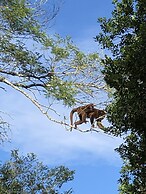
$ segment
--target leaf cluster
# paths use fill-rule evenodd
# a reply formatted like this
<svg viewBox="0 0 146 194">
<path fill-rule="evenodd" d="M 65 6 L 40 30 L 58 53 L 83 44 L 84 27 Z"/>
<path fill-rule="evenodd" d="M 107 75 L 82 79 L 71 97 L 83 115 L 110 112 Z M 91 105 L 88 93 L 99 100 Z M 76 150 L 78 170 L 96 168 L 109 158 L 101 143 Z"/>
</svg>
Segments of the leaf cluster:
<svg viewBox="0 0 146 194">
<path fill-rule="evenodd" d="M 126 135 L 125 141 L 117 150 L 124 162 L 121 173 L 120 186 L 120 194 L 135 193 L 145 193 L 146 183 L 145 169 L 146 165 L 146 159 L 145 155 L 146 151 L 146 75 L 146 28 L 146 5 L 144 0 L 121 0 L 123 1 L 113 0 L 114 8 L 112 13 L 112 17 L 108 19 L 104 18 L 98 18 L 101 25 L 102 32 L 96 36 L 96 40 L 101 44 L 102 48 L 109 50 L 108 55 L 102 60 L 104 65 L 103 73 L 105 76 L 105 80 L 109 87 L 113 88 L 113 102 L 107 107 L 108 119 L 111 123 L 113 125 L 106 130 L 114 135 Z"/>
<path fill-rule="evenodd" d="M 36 89 L 40 94 L 44 93 L 46 97 L 51 99 L 60 100 L 66 105 L 70 106 L 76 103 L 77 97 L 81 99 L 91 96 L 103 87 L 100 69 L 99 66 L 99 57 L 97 53 L 86 55 L 77 48 L 73 43 L 70 37 L 62 38 L 58 35 L 50 36 L 42 30 L 43 26 L 40 19 L 36 18 L 36 14 L 42 14 L 38 10 L 32 3 L 25 0 L 18 1 L 18 0 L 11 1 L 5 0 L 1 6 L 0 21 L 0 30 L 1 32 L 0 37 L 1 41 L 0 56 L 0 80 L 2 83 L 6 79 L 12 84 L 15 88 L 26 89 L 36 94 Z"/>
<path fill-rule="evenodd" d="M 101 23 L 102 32 L 103 32 L 101 37 L 100 33 L 96 38 L 102 45 L 104 48 L 104 44 L 111 52 L 112 56 L 105 56 L 105 60 L 104 58 L 103 61 L 105 67 L 103 71 L 105 76 L 105 80 L 110 87 L 114 89 L 114 102 L 108 107 L 110 114 L 112 114 L 111 118 L 109 118 L 112 123 L 112 119 L 117 125 L 118 129 L 121 129 L 121 132 L 125 132 L 129 129 L 136 130 L 140 132 L 144 129 L 145 125 L 145 114 L 146 108 L 145 104 L 146 96 L 146 80 L 145 76 L 146 68 L 145 64 L 146 62 L 146 50 L 145 48 L 146 44 L 145 31 L 146 27 L 145 22 L 146 7 L 143 1 L 123 0 L 122 2 L 114 1 L 115 8 L 112 14 L 112 18 L 108 19 L 99 19 Z M 107 36 L 112 43 L 112 45 L 107 45 L 105 40 Z"/>
<path fill-rule="evenodd" d="M 20 193 L 32 193 L 57 194 L 62 193 L 71 194 L 71 188 L 67 191 L 61 192 L 61 188 L 63 184 L 74 179 L 73 178 L 74 171 L 71 171 L 67 168 L 63 166 L 56 167 L 51 169 L 47 166 L 40 162 L 38 160 L 36 157 L 33 153 L 29 154 L 26 155 L 28 156 L 19 156 L 18 150 L 13 150 L 11 155 L 11 159 L 3 164 L 1 162 L 0 169 L 0 193 L 2 194 L 13 193 L 17 194 Z"/>
<path fill-rule="evenodd" d="M 125 143 L 121 144 L 119 148 L 116 149 L 117 152 L 121 154 L 120 155 L 123 160 L 123 166 L 120 173 L 121 173 L 121 177 L 119 180 L 120 185 L 119 188 L 121 194 L 128 193 L 133 193 L 138 194 L 145 193 L 146 191 L 146 179 L 145 170 L 146 166 L 145 161 L 146 161 L 146 157 L 145 153 L 146 147 L 145 141 L 142 135 L 140 136 L 133 132 L 125 138 Z"/>
</svg>

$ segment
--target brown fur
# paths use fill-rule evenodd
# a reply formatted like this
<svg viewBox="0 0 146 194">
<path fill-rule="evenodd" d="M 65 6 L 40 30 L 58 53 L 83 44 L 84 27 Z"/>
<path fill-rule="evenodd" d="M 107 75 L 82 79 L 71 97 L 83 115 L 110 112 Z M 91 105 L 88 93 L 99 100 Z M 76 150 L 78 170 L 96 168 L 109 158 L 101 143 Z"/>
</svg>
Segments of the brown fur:
<svg viewBox="0 0 146 194">
<path fill-rule="evenodd" d="M 103 128 L 103 124 L 102 126 L 101 121 L 105 118 L 106 112 L 104 110 L 100 110 L 95 108 L 93 108 L 93 111 L 87 114 L 87 118 L 90 118 L 90 122 L 92 127 L 94 127 L 94 121 L 95 119 L 99 128 Z"/>
<path fill-rule="evenodd" d="M 74 125 L 75 123 L 75 127 L 76 129 L 78 124 L 79 125 L 83 123 L 84 123 L 88 122 L 86 121 L 87 115 L 88 115 L 92 112 L 93 112 L 94 107 L 95 105 L 91 103 L 92 104 L 86 104 L 88 105 L 78 107 L 73 109 L 70 113 L 70 120 L 72 127 L 73 125 L 73 115 L 76 111 L 77 112 L 80 120 L 75 122 Z"/>
</svg>

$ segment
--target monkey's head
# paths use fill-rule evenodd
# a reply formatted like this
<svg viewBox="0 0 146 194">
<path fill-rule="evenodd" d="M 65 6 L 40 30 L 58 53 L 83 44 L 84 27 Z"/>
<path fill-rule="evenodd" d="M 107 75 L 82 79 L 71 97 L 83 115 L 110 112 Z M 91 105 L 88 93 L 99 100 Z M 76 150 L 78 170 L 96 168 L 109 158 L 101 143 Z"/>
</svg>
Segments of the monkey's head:
<svg viewBox="0 0 146 194">
<path fill-rule="evenodd" d="M 100 117 L 96 119 L 97 122 L 101 122 L 105 117 L 106 115 L 106 111 L 102 110 L 98 110 L 98 117 Z"/>
<path fill-rule="evenodd" d="M 99 115 L 101 116 L 106 115 L 106 111 L 102 110 L 99 110 Z"/>
</svg>

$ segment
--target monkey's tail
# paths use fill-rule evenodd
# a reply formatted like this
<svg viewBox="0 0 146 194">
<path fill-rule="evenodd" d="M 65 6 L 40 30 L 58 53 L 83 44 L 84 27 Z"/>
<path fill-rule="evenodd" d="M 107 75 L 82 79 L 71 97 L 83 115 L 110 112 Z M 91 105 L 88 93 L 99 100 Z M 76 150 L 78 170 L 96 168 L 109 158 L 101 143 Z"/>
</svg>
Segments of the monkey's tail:
<svg viewBox="0 0 146 194">
<path fill-rule="evenodd" d="M 74 108 L 70 113 L 70 121 L 72 127 L 73 125 L 73 115 L 77 110 L 77 108 Z"/>
</svg>

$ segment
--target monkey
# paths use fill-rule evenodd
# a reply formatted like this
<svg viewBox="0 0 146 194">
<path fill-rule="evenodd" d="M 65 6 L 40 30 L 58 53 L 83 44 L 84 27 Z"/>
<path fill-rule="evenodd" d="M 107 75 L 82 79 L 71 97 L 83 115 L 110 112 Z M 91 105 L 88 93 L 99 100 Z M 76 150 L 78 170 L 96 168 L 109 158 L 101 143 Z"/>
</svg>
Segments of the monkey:
<svg viewBox="0 0 146 194">
<path fill-rule="evenodd" d="M 96 120 L 97 124 L 97 126 L 101 129 L 105 128 L 104 127 L 101 123 L 101 121 L 105 118 L 106 112 L 104 110 L 100 110 L 95 108 L 93 108 L 92 112 L 87 113 L 87 118 L 90 118 L 91 127 L 94 127 L 94 120 Z"/>
<path fill-rule="evenodd" d="M 77 127 L 77 125 L 79 125 L 83 123 L 87 123 L 88 121 L 86 120 L 87 116 L 87 114 L 91 113 L 91 111 L 92 113 L 95 105 L 92 103 L 88 104 L 84 106 L 81 106 L 73 109 L 70 113 L 70 120 L 72 127 L 73 125 L 73 115 L 76 111 L 77 112 L 80 120 L 75 122 L 74 125 L 75 123 L 75 130 Z"/>
</svg>

